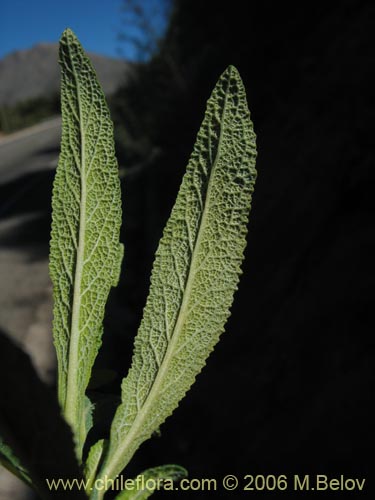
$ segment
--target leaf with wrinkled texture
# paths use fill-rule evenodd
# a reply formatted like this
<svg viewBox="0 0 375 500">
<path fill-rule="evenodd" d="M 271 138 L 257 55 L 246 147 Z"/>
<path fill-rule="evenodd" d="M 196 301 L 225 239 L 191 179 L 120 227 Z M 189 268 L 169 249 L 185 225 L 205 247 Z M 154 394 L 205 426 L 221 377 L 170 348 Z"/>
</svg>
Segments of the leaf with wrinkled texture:
<svg viewBox="0 0 375 500">
<path fill-rule="evenodd" d="M 50 273 L 53 284 L 54 304 L 54 340 L 57 353 L 59 398 L 65 417 L 74 429 L 79 456 L 85 437 L 85 393 L 93 364 L 101 344 L 102 324 L 106 302 L 111 287 L 117 285 L 122 257 L 122 246 L 119 242 L 119 232 L 121 221 L 121 197 L 117 163 L 114 150 L 113 127 L 105 99 L 94 70 L 75 35 L 68 28 L 63 34 L 60 41 L 62 128 L 61 151 L 53 188 L 51 241 L 50 248 Z"/>
<path fill-rule="evenodd" d="M 90 449 L 88 457 L 85 464 L 84 474 L 87 482 L 86 485 L 86 491 L 91 491 L 93 483 L 94 482 L 96 473 L 102 457 L 103 451 L 106 442 L 103 438 L 94 444 Z"/>
<path fill-rule="evenodd" d="M 238 283 L 246 240 L 248 217 L 256 174 L 255 167 L 256 150 L 254 134 L 242 81 L 236 69 L 230 66 L 220 78 L 207 104 L 206 113 L 175 204 L 157 251 L 152 273 L 151 284 L 142 322 L 136 339 L 131 369 L 122 384 L 122 403 L 118 408 L 112 425 L 108 453 L 99 477 L 115 477 L 126 466 L 136 450 L 164 421 L 173 411 L 193 383 L 223 331 Z"/>
<path fill-rule="evenodd" d="M 167 480 L 173 482 L 179 481 L 187 476 L 187 471 L 183 467 L 176 465 L 164 465 L 156 467 L 147 470 L 138 475 L 134 480 L 134 484 L 135 488 L 122 491 L 119 495 L 116 496 L 115 500 L 147 500 L 158 488 L 163 481 Z"/>
</svg>

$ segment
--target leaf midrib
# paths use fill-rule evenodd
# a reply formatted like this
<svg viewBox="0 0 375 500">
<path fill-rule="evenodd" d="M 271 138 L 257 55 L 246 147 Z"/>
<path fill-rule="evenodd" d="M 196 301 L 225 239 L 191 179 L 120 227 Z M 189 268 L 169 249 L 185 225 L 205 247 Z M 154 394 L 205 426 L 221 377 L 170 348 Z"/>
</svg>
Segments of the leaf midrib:
<svg viewBox="0 0 375 500">
<path fill-rule="evenodd" d="M 139 428 L 141 427 L 148 414 L 149 407 L 153 404 L 154 399 L 158 396 L 160 388 L 163 382 L 165 373 L 168 371 L 170 362 L 174 354 L 175 346 L 178 341 L 181 332 L 186 318 L 187 308 L 190 298 L 190 294 L 195 275 L 195 262 L 197 258 L 197 249 L 199 249 L 204 229 L 208 211 L 208 207 L 211 206 L 210 199 L 212 184 L 215 171 L 221 148 L 223 129 L 223 118 L 226 112 L 228 92 L 231 76 L 231 71 L 228 76 L 228 84 L 225 92 L 225 96 L 221 118 L 221 125 L 216 154 L 209 177 L 205 199 L 204 208 L 202 214 L 197 237 L 192 254 L 191 262 L 181 305 L 171 338 L 162 362 L 151 388 L 142 407 L 139 411 L 133 422 L 129 431 L 110 461 L 103 469 L 102 477 L 107 477 L 111 478 L 117 464 L 126 451 L 127 447 L 138 433 Z"/>
</svg>

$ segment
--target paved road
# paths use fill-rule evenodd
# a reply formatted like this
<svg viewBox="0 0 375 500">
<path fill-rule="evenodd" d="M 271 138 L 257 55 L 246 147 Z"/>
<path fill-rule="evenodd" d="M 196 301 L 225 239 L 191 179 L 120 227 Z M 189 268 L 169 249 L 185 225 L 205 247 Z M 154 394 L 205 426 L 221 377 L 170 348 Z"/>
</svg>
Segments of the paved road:
<svg viewBox="0 0 375 500">
<path fill-rule="evenodd" d="M 0 185 L 13 180 L 25 174 L 41 170 L 55 168 L 57 164 L 61 133 L 61 117 L 55 117 L 42 123 L 0 139 Z"/>
</svg>

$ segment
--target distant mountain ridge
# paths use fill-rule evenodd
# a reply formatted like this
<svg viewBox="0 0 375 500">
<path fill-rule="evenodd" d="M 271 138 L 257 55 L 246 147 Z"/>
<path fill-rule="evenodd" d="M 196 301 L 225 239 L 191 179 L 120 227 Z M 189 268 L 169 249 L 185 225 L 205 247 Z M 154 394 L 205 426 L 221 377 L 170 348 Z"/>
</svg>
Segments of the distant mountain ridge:
<svg viewBox="0 0 375 500">
<path fill-rule="evenodd" d="M 40 43 L 30 49 L 13 52 L 0 60 L 0 105 L 11 105 L 28 99 L 51 95 L 59 90 L 60 72 L 58 62 L 58 44 L 48 43 Z M 105 93 L 108 95 L 114 92 L 125 80 L 131 64 L 124 61 L 100 55 L 90 53 L 89 55 Z"/>
</svg>

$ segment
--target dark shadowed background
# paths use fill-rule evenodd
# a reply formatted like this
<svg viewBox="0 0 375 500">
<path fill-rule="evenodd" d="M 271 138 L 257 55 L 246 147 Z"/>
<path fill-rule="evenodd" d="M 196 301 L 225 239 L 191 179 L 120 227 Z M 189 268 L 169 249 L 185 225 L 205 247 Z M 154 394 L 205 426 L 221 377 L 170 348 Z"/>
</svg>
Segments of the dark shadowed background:
<svg viewBox="0 0 375 500">
<path fill-rule="evenodd" d="M 150 27 L 150 11 L 132 11 L 140 27 L 137 40 L 128 40 L 125 21 L 122 41 L 135 43 L 145 56 L 132 63 L 109 100 L 115 126 L 118 156 L 123 176 L 123 191 L 125 256 L 121 284 L 112 292 L 107 309 L 104 343 L 96 366 L 115 368 L 119 378 L 105 389 L 108 395 L 117 390 L 131 360 L 132 345 L 146 298 L 153 255 L 172 206 L 212 87 L 228 64 L 235 64 L 244 80 L 258 144 L 258 177 L 254 194 L 244 272 L 225 333 L 191 391 L 161 429 L 161 435 L 145 443 L 135 456 L 128 473 L 135 474 L 148 467 L 165 463 L 179 463 L 188 469 L 190 477 L 222 479 L 226 474 L 237 474 L 243 487 L 245 474 L 286 474 L 292 483 L 293 474 L 325 474 L 331 477 L 366 478 L 365 492 L 311 492 L 311 498 L 373 498 L 374 484 L 374 259 L 374 198 L 375 182 L 373 152 L 374 118 L 374 35 L 375 7 L 372 1 L 290 2 L 175 0 L 165 4 L 166 31 L 155 33 Z M 38 218 L 1 233 L 0 243 L 6 250 L 29 252 L 30 262 L 45 261 L 48 251 L 52 168 L 0 183 L 0 219 L 37 212 Z M 154 497 L 195 499 L 207 496 L 219 498 L 302 498 L 302 492 L 243 492 L 227 492 L 218 486 L 218 492 L 157 493 Z"/>
</svg>

